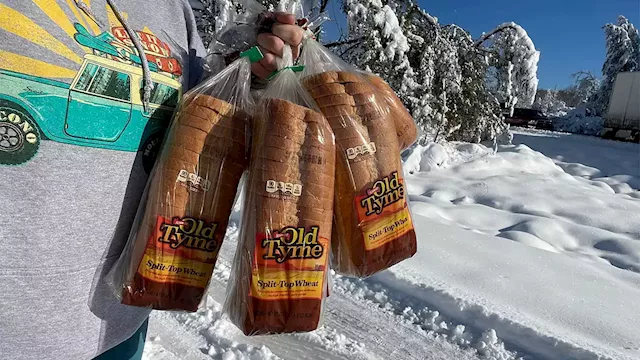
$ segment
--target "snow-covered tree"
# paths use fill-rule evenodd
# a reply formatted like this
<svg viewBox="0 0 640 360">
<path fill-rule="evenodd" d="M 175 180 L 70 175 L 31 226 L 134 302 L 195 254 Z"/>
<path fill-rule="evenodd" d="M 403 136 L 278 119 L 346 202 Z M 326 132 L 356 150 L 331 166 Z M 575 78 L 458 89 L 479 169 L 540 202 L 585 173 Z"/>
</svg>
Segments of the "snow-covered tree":
<svg viewBox="0 0 640 360">
<path fill-rule="evenodd" d="M 220 7 L 217 2 L 226 1 L 228 0 L 189 0 L 195 16 L 198 31 L 205 45 L 208 46 L 214 35 L 216 30 L 216 21 L 220 16 Z"/>
<path fill-rule="evenodd" d="M 606 59 L 602 69 L 603 78 L 599 90 L 594 99 L 594 105 L 596 110 L 599 114 L 603 114 L 607 109 L 610 97 L 617 74 L 621 72 L 640 71 L 640 36 L 638 30 L 623 16 L 619 16 L 616 24 L 607 24 L 604 26 L 606 46 Z"/>
<path fill-rule="evenodd" d="M 485 49 L 474 41 L 466 31 L 455 25 L 441 26 L 436 18 L 430 15 L 410 1 L 399 1 L 385 3 L 381 0 L 347 0 L 345 7 L 348 14 L 349 39 L 345 42 L 344 57 L 354 65 L 378 73 L 396 90 L 422 130 L 422 142 L 437 140 L 456 140 L 477 142 L 483 140 L 493 138 L 506 127 L 499 116 L 500 112 L 497 100 L 487 89 L 485 79 L 488 68 Z M 382 22 L 381 9 L 386 9 L 385 17 L 394 21 Z M 394 29 L 385 34 L 384 28 Z M 388 13 L 391 8 L 395 14 Z"/>
<path fill-rule="evenodd" d="M 409 49 L 409 43 L 401 28 L 395 12 L 388 4 L 384 4 L 379 0 L 346 0 L 343 4 L 348 20 L 347 25 L 350 38 L 339 52 L 345 60 L 363 70 L 367 70 L 377 74 L 390 82 L 390 86 L 398 85 L 402 73 L 407 67 L 407 53 Z"/>
<path fill-rule="evenodd" d="M 485 79 L 488 69 L 485 49 L 478 47 L 468 32 L 456 25 L 448 25 L 443 28 L 443 33 L 456 48 L 458 53 L 458 62 L 461 74 L 460 81 L 460 90 L 455 107 L 458 116 L 460 125 L 457 130 L 453 132 L 451 138 L 457 140 L 477 142 L 488 139 L 494 139 L 506 130 L 506 125 L 500 115 L 499 103 L 496 98 L 488 91 Z"/>
<path fill-rule="evenodd" d="M 580 71 L 570 75 L 573 80 L 573 84 L 566 88 L 558 90 L 556 93 L 557 99 L 565 103 L 567 107 L 574 108 L 588 103 L 598 91 L 600 87 L 600 80 L 595 75 L 588 71 Z M 537 96 L 536 101 L 539 100 Z"/>
<path fill-rule="evenodd" d="M 215 38 L 219 33 L 229 25 L 236 25 L 240 24 L 253 25 L 254 15 L 265 9 L 272 11 L 282 8 L 287 9 L 292 9 L 304 1 L 305 5 L 316 10 L 315 0 L 210 0 L 189 0 L 195 16 L 198 31 L 205 45 L 208 46 Z M 320 0 L 319 6 L 327 6 L 329 0 Z"/>
<path fill-rule="evenodd" d="M 562 111 L 567 111 L 567 105 L 563 101 L 559 99 L 558 95 L 558 91 L 552 90 L 538 90 L 535 101 L 532 107 L 534 109 L 539 110 L 546 114 L 555 115 Z"/>
<path fill-rule="evenodd" d="M 573 90 L 575 98 L 573 107 L 576 107 L 587 103 L 592 96 L 597 92 L 600 85 L 600 81 L 595 75 L 590 72 L 586 71 L 581 71 L 571 75 L 574 81 L 574 85 L 570 88 Z"/>
<path fill-rule="evenodd" d="M 538 84 L 537 71 L 540 52 L 536 50 L 533 42 L 524 29 L 517 24 L 511 22 L 500 25 L 490 32 L 482 36 L 475 44 L 480 45 L 488 41 L 491 42 L 487 49 L 491 52 L 490 63 L 496 70 L 492 73 L 496 78 L 491 82 L 495 86 L 493 90 L 500 102 L 509 108 L 517 107 L 530 107 L 534 102 Z"/>
</svg>

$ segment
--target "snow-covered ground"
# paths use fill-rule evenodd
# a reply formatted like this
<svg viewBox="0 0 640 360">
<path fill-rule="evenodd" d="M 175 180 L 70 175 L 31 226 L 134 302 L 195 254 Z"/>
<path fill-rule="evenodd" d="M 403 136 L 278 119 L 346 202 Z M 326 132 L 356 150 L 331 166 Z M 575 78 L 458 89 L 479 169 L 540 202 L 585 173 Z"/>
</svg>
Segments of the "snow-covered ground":
<svg viewBox="0 0 640 360">
<path fill-rule="evenodd" d="M 529 130 L 519 129 L 514 131 L 514 144 L 524 144 L 554 160 L 567 174 L 607 183 L 617 193 L 631 193 L 633 189 L 640 189 L 640 148 L 638 144 L 607 140 L 597 137 L 539 130 Z"/>
<path fill-rule="evenodd" d="M 514 145 L 500 146 L 497 153 L 479 145 L 453 143 L 416 148 L 405 160 L 408 188 L 419 244 L 416 256 L 364 281 L 335 275 L 324 326 L 310 334 L 246 337 L 222 316 L 221 307 L 236 242 L 238 213 L 234 213 L 232 224 L 219 259 L 205 306 L 198 313 L 153 312 L 144 357 L 148 359 L 484 359 L 640 359 L 640 310 L 640 191 L 640 146 L 573 135 L 532 131 L 515 133 Z"/>
</svg>

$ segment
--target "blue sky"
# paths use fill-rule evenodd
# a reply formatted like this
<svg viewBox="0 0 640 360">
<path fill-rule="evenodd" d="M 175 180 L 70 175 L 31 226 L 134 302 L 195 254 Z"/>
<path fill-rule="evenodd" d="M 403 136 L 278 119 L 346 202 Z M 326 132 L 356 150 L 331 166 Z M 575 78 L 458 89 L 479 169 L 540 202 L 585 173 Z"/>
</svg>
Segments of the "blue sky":
<svg viewBox="0 0 640 360">
<path fill-rule="evenodd" d="M 533 1 L 511 0 L 490 0 L 486 1 L 462 0 L 418 0 L 421 7 L 438 18 L 441 24 L 455 23 L 471 32 L 474 38 L 502 23 L 512 21 L 516 22 L 524 28 L 532 39 L 537 49 L 541 51 L 538 74 L 541 88 L 565 87 L 571 83 L 570 74 L 581 70 L 590 71 L 600 77 L 605 54 L 604 33 L 601 27 L 607 23 L 616 22 L 618 14 L 626 16 L 636 27 L 640 27 L 640 0 L 541 0 Z M 325 27 L 328 37 L 333 38 L 337 36 L 337 25 L 329 24 Z M 329 8 L 329 14 L 334 17 L 334 5 Z M 338 17 L 343 15 L 337 12 Z"/>
</svg>

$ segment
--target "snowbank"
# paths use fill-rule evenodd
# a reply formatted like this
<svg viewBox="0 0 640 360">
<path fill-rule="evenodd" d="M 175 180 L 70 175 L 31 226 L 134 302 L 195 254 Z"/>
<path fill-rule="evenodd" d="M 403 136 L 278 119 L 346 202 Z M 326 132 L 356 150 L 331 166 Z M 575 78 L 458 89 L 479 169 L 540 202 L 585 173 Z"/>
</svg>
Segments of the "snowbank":
<svg viewBox="0 0 640 360">
<path fill-rule="evenodd" d="M 599 181 L 607 184 L 617 193 L 623 193 L 637 198 L 640 194 L 636 190 L 640 189 L 640 145 L 636 144 L 602 139 L 597 137 L 585 136 L 537 130 L 520 130 L 514 131 L 514 144 L 525 144 L 550 158 L 567 173 L 576 176 L 591 180 Z"/>
<path fill-rule="evenodd" d="M 438 314 L 467 325 L 469 331 L 482 331 L 489 340 L 495 335 L 525 353 L 532 354 L 533 358 L 552 359 L 637 359 L 640 355 L 640 336 L 636 330 L 640 315 L 636 308 L 640 297 L 640 276 L 600 263 L 591 263 L 565 256 L 535 249 L 504 239 L 484 235 L 434 221 L 420 214 L 419 204 L 415 204 L 415 221 L 420 238 L 418 252 L 414 257 L 371 280 L 382 284 L 390 294 L 402 294 L 423 305 L 439 309 Z M 493 347 L 501 345 L 489 342 Z M 508 357 L 488 356 L 501 359 Z"/>
<path fill-rule="evenodd" d="M 587 109 L 583 106 L 570 110 L 566 115 L 553 119 L 553 126 L 555 131 L 560 131 L 572 133 L 596 136 L 600 135 L 604 122 L 601 117 L 593 116 L 589 115 Z"/>
<path fill-rule="evenodd" d="M 444 143 L 430 143 L 424 146 L 416 145 L 409 151 L 404 160 L 403 167 L 405 174 L 411 174 L 430 171 L 438 169 L 444 169 L 452 165 L 472 160 L 472 159 L 489 154 L 492 151 L 484 146 L 477 144 L 457 142 L 448 142 Z"/>
<path fill-rule="evenodd" d="M 503 341 L 513 350 L 539 358 L 556 359 L 580 358 L 635 359 L 640 357 L 640 336 L 635 329 L 640 318 L 637 308 L 640 291 L 640 194 L 624 182 L 630 177 L 619 176 L 607 177 L 597 168 L 589 177 L 579 172 L 588 166 L 554 160 L 522 144 L 501 147 L 496 155 L 486 148 L 459 162 L 448 161 L 447 165 L 408 175 L 407 180 L 419 242 L 416 256 L 369 280 L 369 284 L 384 288 L 384 295 L 392 294 L 412 298 L 412 310 L 424 306 L 438 310 L 438 315 L 465 326 L 473 334 L 481 333 L 491 340 L 490 328 Z M 552 133 L 539 132 L 527 138 L 516 132 L 516 142 L 534 143 L 543 151 L 554 152 L 545 145 L 568 146 L 570 151 L 602 161 L 608 156 L 620 160 L 609 164 L 609 172 L 636 171 L 637 167 L 625 168 L 625 150 L 629 147 L 637 162 L 638 146 L 624 143 L 622 150 L 605 142 L 595 145 L 589 137 L 566 135 L 560 139 Z M 425 313 L 422 321 L 429 322 L 429 314 Z M 405 162 L 406 167 L 416 163 Z"/>
<path fill-rule="evenodd" d="M 639 199 L 623 194 L 618 194 L 605 182 L 586 179 L 570 175 L 548 158 L 524 145 L 501 146 L 497 155 L 486 155 L 436 171 L 420 172 L 408 178 L 408 190 L 414 202 L 414 212 L 437 221 L 508 239 L 542 249 L 584 259 L 593 262 L 604 262 L 620 268 L 640 272 L 640 204 Z"/>
</svg>

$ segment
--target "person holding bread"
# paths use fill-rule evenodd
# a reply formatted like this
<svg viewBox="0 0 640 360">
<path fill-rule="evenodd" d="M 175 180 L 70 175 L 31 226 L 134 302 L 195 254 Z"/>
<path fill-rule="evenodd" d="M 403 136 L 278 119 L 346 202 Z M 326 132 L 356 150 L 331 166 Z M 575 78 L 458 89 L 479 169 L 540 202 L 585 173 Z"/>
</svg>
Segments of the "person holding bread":
<svg viewBox="0 0 640 360">
<path fill-rule="evenodd" d="M 119 359 L 140 359 L 144 345 L 149 310 L 120 304 L 103 279 L 118 258 L 127 240 L 153 161 L 154 148 L 163 132 L 149 133 L 161 122 L 167 126 L 180 95 L 201 82 L 203 58 L 207 55 L 196 29 L 194 16 L 187 0 L 128 1 L 118 0 L 54 0 L 48 1 L 0 0 L 0 163 L 1 191 L 4 211 L 0 211 L 0 240 L 3 245 L 0 258 L 0 359 Z M 258 35 L 257 41 L 265 57 L 251 68 L 255 76 L 265 80 L 276 68 L 276 57 L 281 56 L 284 46 L 292 46 L 296 57 L 303 35 L 293 15 L 276 12 L 271 32 Z"/>
</svg>

